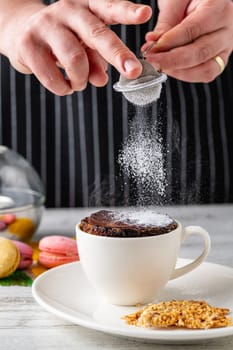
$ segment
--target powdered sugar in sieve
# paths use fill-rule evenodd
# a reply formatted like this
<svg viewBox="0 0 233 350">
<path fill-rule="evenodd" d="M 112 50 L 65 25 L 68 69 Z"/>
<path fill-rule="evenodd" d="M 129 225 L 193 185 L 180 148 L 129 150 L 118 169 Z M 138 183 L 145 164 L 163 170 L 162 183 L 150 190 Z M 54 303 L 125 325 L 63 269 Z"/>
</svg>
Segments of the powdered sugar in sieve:
<svg viewBox="0 0 233 350">
<path fill-rule="evenodd" d="M 167 77 L 164 73 L 161 73 L 155 70 L 155 69 L 150 63 L 143 59 L 140 60 L 143 68 L 142 73 L 137 79 L 130 80 L 121 75 L 119 81 L 112 86 L 117 92 L 122 92 L 126 99 L 130 102 L 136 105 L 141 106 L 147 105 L 152 103 L 157 100 L 160 96 L 161 91 L 162 87 L 162 83 L 166 81 Z"/>
</svg>

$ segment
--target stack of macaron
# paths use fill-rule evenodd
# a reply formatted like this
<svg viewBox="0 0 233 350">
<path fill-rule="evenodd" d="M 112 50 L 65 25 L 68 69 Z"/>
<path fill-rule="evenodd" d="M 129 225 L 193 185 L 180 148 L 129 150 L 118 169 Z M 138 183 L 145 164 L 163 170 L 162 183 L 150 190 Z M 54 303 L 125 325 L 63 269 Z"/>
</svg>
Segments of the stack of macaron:
<svg viewBox="0 0 233 350">
<path fill-rule="evenodd" d="M 9 277 L 15 270 L 20 269 L 25 269 L 29 267 L 32 263 L 32 257 L 33 251 L 31 247 L 27 244 L 22 242 L 10 240 L 5 238 L 0 237 L 0 278 Z"/>
<path fill-rule="evenodd" d="M 76 241 L 73 239 L 65 236 L 51 235 L 52 236 L 47 236 L 43 238 L 39 241 L 39 258 L 38 260 L 41 265 L 47 268 L 50 268 L 79 260 L 79 258 Z"/>
<path fill-rule="evenodd" d="M 39 247 L 38 263 L 44 267 L 49 268 L 79 260 L 79 257 L 77 249 L 77 244 L 75 240 L 71 238 L 64 236 L 60 236 L 53 235 L 42 238 L 39 242 Z M 23 270 L 28 268 L 32 265 L 33 259 L 33 249 L 26 243 L 20 241 L 7 239 L 7 238 L 0 237 L 0 278 L 8 277 L 15 271 L 19 269 Z"/>
</svg>

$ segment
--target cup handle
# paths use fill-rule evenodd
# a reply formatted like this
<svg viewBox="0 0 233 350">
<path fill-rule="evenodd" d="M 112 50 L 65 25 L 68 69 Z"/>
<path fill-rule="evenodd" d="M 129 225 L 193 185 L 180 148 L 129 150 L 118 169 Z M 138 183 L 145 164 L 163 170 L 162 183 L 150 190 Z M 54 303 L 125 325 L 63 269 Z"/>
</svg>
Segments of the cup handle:
<svg viewBox="0 0 233 350">
<path fill-rule="evenodd" d="M 198 235 L 202 237 L 204 242 L 204 247 L 202 252 L 200 256 L 190 263 L 186 265 L 179 268 L 176 268 L 172 273 L 169 279 L 171 280 L 181 276 L 193 270 L 201 264 L 205 259 L 209 252 L 211 244 L 210 238 L 208 233 L 206 230 L 199 226 L 189 226 L 184 228 L 183 241 L 188 237 L 193 234 Z"/>
</svg>

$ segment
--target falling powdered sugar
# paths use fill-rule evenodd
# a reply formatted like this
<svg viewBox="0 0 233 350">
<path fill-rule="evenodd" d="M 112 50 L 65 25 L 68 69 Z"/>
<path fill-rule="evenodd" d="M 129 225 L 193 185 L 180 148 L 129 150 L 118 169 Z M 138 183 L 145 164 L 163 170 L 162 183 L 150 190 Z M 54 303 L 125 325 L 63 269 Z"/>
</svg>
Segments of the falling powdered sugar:
<svg viewBox="0 0 233 350">
<path fill-rule="evenodd" d="M 131 122 L 128 137 L 124 143 L 121 151 L 119 154 L 118 161 L 123 172 L 135 184 L 137 191 L 137 204 L 141 206 L 160 204 L 165 200 L 167 183 L 162 142 L 157 123 L 147 116 L 147 108 L 137 108 L 137 113 Z"/>
</svg>

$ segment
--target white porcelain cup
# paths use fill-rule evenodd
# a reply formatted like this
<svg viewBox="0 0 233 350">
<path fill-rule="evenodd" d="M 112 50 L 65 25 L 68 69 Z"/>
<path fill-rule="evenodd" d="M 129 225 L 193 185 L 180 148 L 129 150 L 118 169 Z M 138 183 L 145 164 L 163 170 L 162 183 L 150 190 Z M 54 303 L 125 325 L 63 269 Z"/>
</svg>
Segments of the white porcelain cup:
<svg viewBox="0 0 233 350">
<path fill-rule="evenodd" d="M 177 222 L 179 227 L 168 233 L 144 237 L 135 237 L 131 238 L 99 236 L 84 232 L 76 224 L 76 234 L 79 254 L 82 267 L 89 281 L 96 290 L 112 304 L 121 305 L 133 305 L 151 302 L 163 288 L 169 280 L 182 276 L 199 266 L 207 256 L 210 249 L 210 238 L 208 232 L 200 226 L 190 226 L 182 228 L 181 224 Z M 189 235 L 199 235 L 203 240 L 204 246 L 201 255 L 193 261 L 182 267 L 176 269 L 176 264 L 181 244 Z"/>
</svg>

